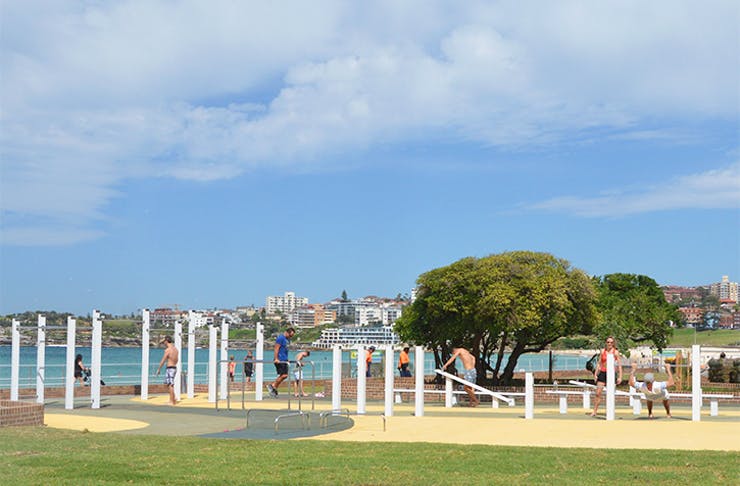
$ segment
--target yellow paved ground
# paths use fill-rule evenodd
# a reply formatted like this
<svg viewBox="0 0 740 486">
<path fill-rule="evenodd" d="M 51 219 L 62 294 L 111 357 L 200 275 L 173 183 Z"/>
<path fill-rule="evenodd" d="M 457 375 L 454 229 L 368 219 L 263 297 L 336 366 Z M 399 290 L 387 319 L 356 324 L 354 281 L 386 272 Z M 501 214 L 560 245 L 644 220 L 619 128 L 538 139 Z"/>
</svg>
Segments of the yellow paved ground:
<svg viewBox="0 0 740 486">
<path fill-rule="evenodd" d="M 713 450 L 729 450 L 740 451 L 740 424 L 715 423 L 672 420 L 659 420 L 653 421 L 627 420 L 608 422 L 601 420 L 581 420 L 537 418 L 533 420 L 518 418 L 456 417 L 391 417 L 386 419 L 386 429 L 384 433 L 381 417 L 376 416 L 352 417 L 356 424 L 353 428 L 333 434 L 323 435 L 319 439 L 363 442 L 374 441 L 404 442 L 408 441 L 423 442 L 525 446 L 602 448 L 607 436 L 610 448 Z"/>
<path fill-rule="evenodd" d="M 71 416 L 68 414 L 61 414 L 45 413 L 45 424 L 50 427 L 77 430 L 87 430 L 91 432 L 117 432 L 127 430 L 132 430 L 144 428 L 148 426 L 148 422 L 124 419 L 82 416 Z"/>
<path fill-rule="evenodd" d="M 657 420 L 647 420 L 645 412 L 636 418 L 628 407 L 619 407 L 615 422 L 590 418 L 580 406 L 570 406 L 568 415 L 559 415 L 557 408 L 536 408 L 534 420 L 523 420 L 523 406 L 494 409 L 482 406 L 474 409 L 462 407 L 445 408 L 437 403 L 427 406 L 423 417 L 413 417 L 413 404 L 406 403 L 394 406 L 394 416 L 383 418 L 383 405 L 379 403 L 368 403 L 365 415 L 355 415 L 355 402 L 346 402 L 342 406 L 348 408 L 355 425 L 350 429 L 309 438 L 315 440 L 406 442 L 424 442 L 523 446 L 602 448 L 606 437 L 611 448 L 711 450 L 725 450 L 740 451 L 740 411 L 735 407 L 720 407 L 720 417 L 709 417 L 708 407 L 702 408 L 702 421 L 691 422 L 691 410 L 687 407 L 674 407 L 674 419 L 666 419 L 658 409 Z M 46 413 L 46 421 L 49 426 L 97 432 L 132 430 L 148 426 L 147 422 L 89 416 L 76 418 L 66 414 Z M 146 403 L 173 409 L 172 420 L 176 422 L 175 409 L 192 408 L 215 408 L 203 394 L 193 399 L 184 399 L 175 407 L 167 406 L 167 396 L 152 396 Z M 265 400 L 258 403 L 252 400 L 247 403 L 247 408 L 266 408 L 287 407 L 287 401 Z M 316 403 L 316 411 L 327 410 L 332 406 L 326 399 Z M 232 399 L 232 409 L 241 409 L 241 395 Z M 311 410 L 310 400 L 302 403 L 303 410 Z M 163 419 L 169 414 L 163 410 L 157 415 Z M 131 398 L 130 403 L 144 404 L 137 398 Z M 298 404 L 293 400 L 292 406 L 295 410 Z M 227 404 L 223 401 L 219 404 L 225 408 Z"/>
</svg>

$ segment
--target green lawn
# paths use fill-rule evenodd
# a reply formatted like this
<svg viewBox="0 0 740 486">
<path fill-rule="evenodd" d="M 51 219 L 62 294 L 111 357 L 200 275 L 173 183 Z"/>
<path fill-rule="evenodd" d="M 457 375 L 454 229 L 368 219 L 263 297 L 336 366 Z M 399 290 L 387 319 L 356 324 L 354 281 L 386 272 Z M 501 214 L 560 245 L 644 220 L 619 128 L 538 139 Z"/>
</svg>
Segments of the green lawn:
<svg viewBox="0 0 740 486">
<path fill-rule="evenodd" d="M 693 329 L 685 328 L 683 329 L 675 329 L 673 336 L 669 342 L 669 346 L 676 347 L 688 347 L 694 344 L 710 346 L 740 346 L 740 330 L 732 330 L 726 329 L 720 330 L 700 331 L 698 332 Z"/>
<path fill-rule="evenodd" d="M 448 445 L 419 443 L 354 443 L 319 441 L 263 441 L 229 440 L 81 432 L 25 427 L 0 429 L 0 468 L 4 484 L 164 484 L 430 484 L 610 484 L 644 482 L 652 484 L 738 484 L 740 480 L 740 454 L 728 452 L 657 450 L 570 449 Z"/>
</svg>

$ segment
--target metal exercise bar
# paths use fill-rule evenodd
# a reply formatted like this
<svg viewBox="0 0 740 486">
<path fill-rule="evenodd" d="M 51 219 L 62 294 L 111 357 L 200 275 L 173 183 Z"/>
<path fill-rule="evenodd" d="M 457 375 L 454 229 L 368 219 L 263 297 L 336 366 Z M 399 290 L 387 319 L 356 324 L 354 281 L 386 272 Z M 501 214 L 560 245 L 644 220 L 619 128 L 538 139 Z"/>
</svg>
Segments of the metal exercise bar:
<svg viewBox="0 0 740 486">
<path fill-rule="evenodd" d="M 320 428 L 326 428 L 328 425 L 328 418 L 332 416 L 338 416 L 345 415 L 349 421 L 350 417 L 350 410 L 347 408 L 338 409 L 325 411 L 319 414 L 320 424 Z"/>
<path fill-rule="evenodd" d="M 307 423 L 308 415 L 301 411 L 295 411 L 297 412 L 292 412 L 280 415 L 275 418 L 274 423 L 274 431 L 276 434 L 278 433 L 279 421 L 284 418 L 299 416 L 301 417 L 302 428 L 306 431 L 309 427 Z"/>
</svg>

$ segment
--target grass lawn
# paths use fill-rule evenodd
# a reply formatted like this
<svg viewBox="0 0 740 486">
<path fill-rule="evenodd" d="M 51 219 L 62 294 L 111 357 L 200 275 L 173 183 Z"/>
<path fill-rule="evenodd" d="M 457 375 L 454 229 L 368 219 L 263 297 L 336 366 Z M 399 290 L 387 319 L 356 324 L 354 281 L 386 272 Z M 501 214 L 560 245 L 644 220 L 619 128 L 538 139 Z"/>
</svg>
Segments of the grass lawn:
<svg viewBox="0 0 740 486">
<path fill-rule="evenodd" d="M 723 329 L 719 330 L 697 331 L 691 328 L 683 328 L 681 329 L 675 329 L 672 337 L 669 342 L 669 346 L 676 347 L 689 347 L 694 344 L 710 346 L 740 346 L 740 330 Z"/>
<path fill-rule="evenodd" d="M 0 468 L 4 485 L 121 483 L 148 484 L 423 484 L 613 484 L 623 482 L 649 482 L 653 484 L 738 484 L 740 480 L 740 454 L 733 452 L 654 450 L 606 450 L 447 445 L 420 443 L 355 443 L 320 441 L 263 441 L 229 440 L 81 432 L 25 427 L 0 429 Z"/>
</svg>

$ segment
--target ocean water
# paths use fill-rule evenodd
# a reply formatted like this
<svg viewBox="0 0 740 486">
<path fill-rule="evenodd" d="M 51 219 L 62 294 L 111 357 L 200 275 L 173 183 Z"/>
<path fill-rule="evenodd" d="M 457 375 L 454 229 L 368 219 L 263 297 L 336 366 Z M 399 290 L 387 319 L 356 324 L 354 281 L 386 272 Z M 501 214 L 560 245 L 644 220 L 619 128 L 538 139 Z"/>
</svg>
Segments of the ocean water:
<svg viewBox="0 0 740 486">
<path fill-rule="evenodd" d="M 101 376 L 105 384 L 141 384 L 141 347 L 102 347 Z M 45 382 L 47 387 L 60 387 L 64 385 L 66 346 L 47 346 L 46 350 Z M 20 351 L 20 371 L 19 375 L 21 388 L 36 388 L 36 346 L 21 346 Z M 308 360 L 312 363 L 316 379 L 329 379 L 332 374 L 332 350 L 312 351 Z M 586 361 L 590 356 L 585 353 L 581 355 L 569 353 L 554 353 L 554 370 L 583 370 Z M 517 371 L 548 371 L 549 353 L 545 352 L 537 354 L 527 354 L 520 357 L 517 366 Z M 11 346 L 0 346 L 0 388 L 10 388 Z M 195 383 L 207 383 L 208 371 L 208 349 L 198 348 L 195 354 Z M 163 375 L 156 376 L 156 370 L 163 355 L 164 348 L 149 348 L 149 383 L 158 383 L 164 380 Z M 354 351 L 346 350 L 342 352 L 343 374 L 353 377 L 356 361 L 356 355 Z M 242 361 L 246 354 L 246 349 L 229 349 L 229 355 L 233 355 L 237 364 L 237 377 L 242 375 Z M 91 351 L 89 347 L 78 347 L 75 354 L 82 354 L 85 366 L 91 366 Z M 425 374 L 433 374 L 434 360 L 432 353 L 425 353 Z M 275 367 L 268 363 L 264 368 L 264 380 L 273 380 L 275 376 Z M 373 365 L 376 369 L 383 370 L 383 353 L 375 352 Z M 183 369 L 187 367 L 188 349 L 183 349 L 182 357 Z M 264 356 L 269 360 L 272 356 L 272 348 L 266 346 Z M 304 370 L 305 379 L 311 379 L 312 370 L 310 366 Z M 289 352 L 290 360 L 297 354 L 298 350 Z M 410 354 L 412 371 L 414 359 L 413 350 Z"/>
</svg>

